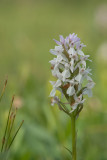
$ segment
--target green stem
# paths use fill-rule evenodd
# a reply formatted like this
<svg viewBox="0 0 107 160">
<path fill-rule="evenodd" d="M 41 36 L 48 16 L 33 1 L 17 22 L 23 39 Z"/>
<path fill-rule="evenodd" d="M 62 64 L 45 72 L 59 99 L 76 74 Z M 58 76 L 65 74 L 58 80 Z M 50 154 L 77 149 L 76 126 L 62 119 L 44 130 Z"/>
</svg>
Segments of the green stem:
<svg viewBox="0 0 107 160">
<path fill-rule="evenodd" d="M 75 118 L 74 111 L 71 116 L 71 125 L 72 139 L 72 160 L 76 160 L 76 128 L 75 124 L 76 120 Z"/>
</svg>

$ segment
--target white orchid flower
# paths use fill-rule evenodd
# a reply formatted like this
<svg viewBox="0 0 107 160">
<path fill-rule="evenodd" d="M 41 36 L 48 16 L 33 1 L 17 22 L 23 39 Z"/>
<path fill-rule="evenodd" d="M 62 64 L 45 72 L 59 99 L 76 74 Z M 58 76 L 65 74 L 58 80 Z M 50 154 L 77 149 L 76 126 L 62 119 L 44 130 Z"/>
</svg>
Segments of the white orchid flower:
<svg viewBox="0 0 107 160">
<path fill-rule="evenodd" d="M 67 88 L 67 93 L 70 97 L 71 96 L 75 94 L 75 90 L 74 86 L 76 83 L 74 80 L 74 79 L 70 81 L 69 80 L 70 85 L 68 89 Z"/>
<path fill-rule="evenodd" d="M 54 55 L 57 55 L 62 53 L 64 49 L 63 49 L 62 45 L 58 46 L 55 46 L 55 49 L 50 49 L 50 53 Z"/>
<path fill-rule="evenodd" d="M 69 112 L 72 113 L 76 108 L 77 110 L 77 108 L 79 104 L 83 104 L 85 100 L 86 99 L 82 99 L 83 97 L 83 95 L 80 95 L 78 98 L 76 95 L 74 96 L 75 102 L 72 106 L 72 110 Z"/>
</svg>

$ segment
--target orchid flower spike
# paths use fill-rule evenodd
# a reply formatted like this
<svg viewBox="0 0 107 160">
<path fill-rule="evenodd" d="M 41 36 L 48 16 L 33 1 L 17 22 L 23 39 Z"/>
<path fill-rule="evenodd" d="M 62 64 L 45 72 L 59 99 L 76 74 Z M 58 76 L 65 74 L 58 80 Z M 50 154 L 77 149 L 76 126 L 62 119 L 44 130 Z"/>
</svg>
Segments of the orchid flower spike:
<svg viewBox="0 0 107 160">
<path fill-rule="evenodd" d="M 56 92 L 57 90 L 61 92 L 61 95 L 64 95 L 67 101 L 70 105 L 70 109 L 66 109 L 68 108 L 66 106 L 64 109 L 68 114 L 72 114 L 72 112 L 75 112 L 75 114 L 79 113 L 79 109 L 80 111 L 82 107 L 83 109 L 83 104 L 85 100 L 84 97 L 84 95 L 88 95 L 90 98 L 92 95 L 92 88 L 93 88 L 95 84 L 90 76 L 91 76 L 91 70 L 86 64 L 87 61 L 92 61 L 89 59 L 89 55 L 85 55 L 83 51 L 82 52 L 83 47 L 86 47 L 80 40 L 74 32 L 73 34 L 69 34 L 69 36 L 64 39 L 64 38 L 61 34 L 60 39 L 60 41 L 54 40 L 56 42 L 57 46 L 55 46 L 55 48 L 50 50 L 50 53 L 54 55 L 55 57 L 50 61 L 52 74 L 55 77 L 56 81 L 50 81 L 50 82 L 53 87 L 52 92 L 51 90 L 50 96 L 52 99 L 52 105 L 56 104 L 54 103 L 58 104 L 59 102 L 59 100 L 64 108 L 64 104 L 65 103 L 61 102 L 61 98 L 59 98 L 56 94 Z"/>
</svg>

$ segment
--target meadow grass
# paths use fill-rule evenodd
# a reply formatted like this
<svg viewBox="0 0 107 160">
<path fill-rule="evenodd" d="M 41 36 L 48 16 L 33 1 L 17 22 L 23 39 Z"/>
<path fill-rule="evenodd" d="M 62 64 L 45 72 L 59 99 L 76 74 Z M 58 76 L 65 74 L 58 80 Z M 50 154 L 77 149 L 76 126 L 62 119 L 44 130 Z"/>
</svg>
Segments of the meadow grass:
<svg viewBox="0 0 107 160">
<path fill-rule="evenodd" d="M 96 83 L 94 91 L 94 97 L 86 102 L 83 112 L 80 115 L 79 121 L 77 121 L 78 135 L 78 142 L 77 147 L 78 153 L 78 160 L 93 160 L 91 159 L 103 160 L 107 160 L 107 144 L 106 137 L 107 129 L 106 125 L 107 121 L 107 111 L 106 107 L 107 101 L 106 94 L 107 96 L 107 63 L 103 63 L 103 61 L 97 62 L 97 51 L 101 44 L 105 42 L 107 38 L 107 30 L 99 27 L 96 22 L 95 17 L 98 7 L 107 2 L 93 1 L 82 1 L 72 2 L 68 0 L 66 1 L 32 1 L 8 1 L 0 2 L 0 83 L 0 88 L 2 88 L 2 82 L 8 74 L 8 86 L 0 107 L 0 137 L 4 128 L 4 123 L 5 125 L 8 109 L 8 105 L 14 92 L 16 96 L 18 96 L 20 101 L 23 102 L 20 110 L 19 110 L 17 122 L 19 122 L 23 118 L 25 122 L 11 149 L 10 156 L 10 160 L 30 160 L 34 159 L 41 160 L 61 160 L 70 159 L 69 151 L 68 153 L 64 147 L 71 148 L 71 135 L 70 126 L 71 124 L 67 116 L 62 113 L 60 113 L 57 107 L 51 108 L 48 97 L 51 87 L 48 82 L 51 78 L 50 66 L 48 62 L 52 57 L 48 50 L 54 47 L 53 36 L 56 40 L 60 34 L 66 36 L 70 33 L 75 32 L 88 47 L 84 50 L 87 54 L 90 54 L 93 61 L 91 68 L 93 68 L 93 78 Z"/>
</svg>

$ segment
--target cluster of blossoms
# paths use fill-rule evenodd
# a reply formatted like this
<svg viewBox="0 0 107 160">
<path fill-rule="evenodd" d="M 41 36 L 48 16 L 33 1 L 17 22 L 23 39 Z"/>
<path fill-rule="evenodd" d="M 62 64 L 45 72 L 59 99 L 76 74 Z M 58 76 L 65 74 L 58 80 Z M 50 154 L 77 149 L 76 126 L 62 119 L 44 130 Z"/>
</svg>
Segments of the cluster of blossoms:
<svg viewBox="0 0 107 160">
<path fill-rule="evenodd" d="M 90 78 L 91 72 L 90 74 L 91 69 L 86 67 L 86 61 L 92 61 L 89 59 L 89 55 L 85 55 L 82 50 L 83 46 L 84 48 L 85 46 L 80 40 L 74 32 L 73 34 L 69 34 L 69 36 L 64 39 L 64 38 L 61 34 L 60 39 L 60 41 L 54 40 L 56 42 L 57 46 L 55 46 L 55 49 L 51 49 L 50 52 L 52 54 L 56 56 L 53 60 L 50 61 L 52 74 L 56 79 L 56 81 L 50 81 L 51 85 L 52 83 L 53 88 L 50 94 L 50 97 L 52 97 L 52 104 L 53 106 L 56 102 L 57 103 L 60 109 L 69 114 L 73 112 L 74 111 L 76 111 L 76 114 L 80 112 L 83 107 L 83 104 L 85 100 L 83 96 L 84 95 L 88 95 L 90 98 L 92 95 L 92 87 L 93 89 L 95 83 L 93 81 L 91 77 Z M 67 104 L 68 102 L 70 105 L 70 110 L 66 107 L 64 103 L 63 104 L 58 96 L 56 96 L 56 92 L 57 90 L 60 91 L 62 96 L 64 95 L 67 100 Z"/>
</svg>

